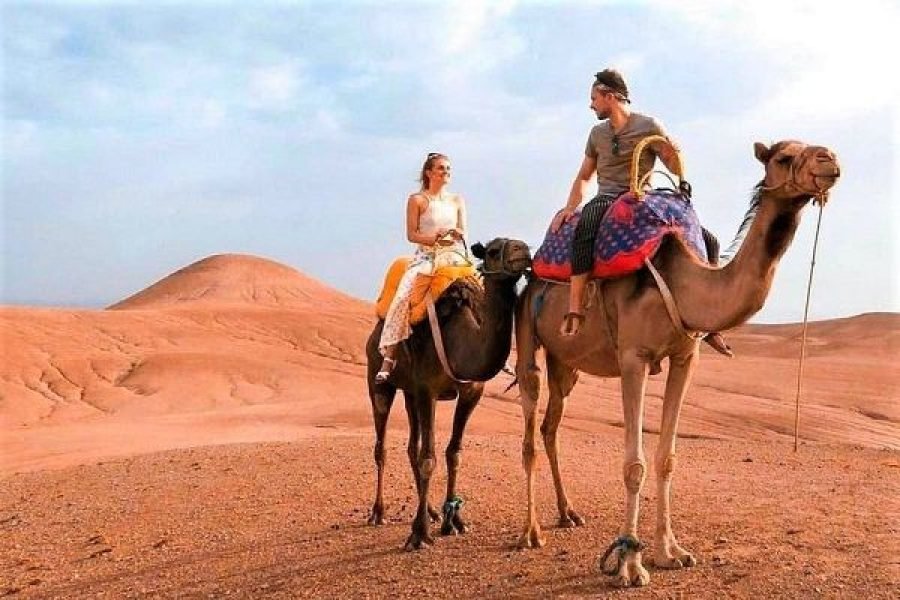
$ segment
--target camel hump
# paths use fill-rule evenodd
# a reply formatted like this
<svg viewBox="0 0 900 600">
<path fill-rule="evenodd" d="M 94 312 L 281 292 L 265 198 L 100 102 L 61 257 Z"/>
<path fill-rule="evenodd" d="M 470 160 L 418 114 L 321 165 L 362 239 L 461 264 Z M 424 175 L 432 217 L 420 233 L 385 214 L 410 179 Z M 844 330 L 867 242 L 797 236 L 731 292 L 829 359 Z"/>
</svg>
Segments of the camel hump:
<svg viewBox="0 0 900 600">
<path fill-rule="evenodd" d="M 599 225 L 595 240 L 592 276 L 598 278 L 617 277 L 627 275 L 643 268 L 645 259 L 653 258 L 666 234 L 678 235 L 700 260 L 707 261 L 706 249 L 699 220 L 688 197 L 680 192 L 661 189 L 651 191 L 640 199 L 629 193 L 621 196 L 610 206 Z M 576 214 L 555 233 L 548 229 L 543 243 L 534 256 L 533 271 L 538 277 L 554 281 L 567 281 L 571 275 L 571 255 L 575 230 L 580 214 Z"/>
<path fill-rule="evenodd" d="M 426 315 L 425 297 L 429 290 L 436 301 L 454 281 L 465 278 L 475 278 L 476 270 L 473 265 L 447 265 L 438 267 L 432 275 L 420 274 L 416 276 L 410 298 L 410 325 L 423 321 Z M 386 273 L 381 292 L 376 302 L 376 315 L 383 320 L 387 314 L 388 310 L 411 260 L 409 257 L 401 257 L 393 260 Z"/>
</svg>

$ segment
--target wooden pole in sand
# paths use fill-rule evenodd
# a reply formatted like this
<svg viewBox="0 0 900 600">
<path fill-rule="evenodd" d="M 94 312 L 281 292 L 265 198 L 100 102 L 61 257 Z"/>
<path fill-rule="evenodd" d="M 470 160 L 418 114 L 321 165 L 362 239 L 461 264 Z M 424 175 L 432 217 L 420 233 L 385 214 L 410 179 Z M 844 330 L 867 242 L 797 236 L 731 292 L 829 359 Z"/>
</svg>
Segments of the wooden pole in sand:
<svg viewBox="0 0 900 600">
<path fill-rule="evenodd" d="M 802 386 L 802 379 L 807 336 L 808 314 L 810 301 L 813 273 L 816 260 L 816 254 L 818 243 L 822 214 L 825 202 L 825 198 L 818 198 L 819 211 L 815 233 L 814 243 L 808 281 L 802 330 L 801 345 L 797 382 L 795 410 L 794 445 L 794 452 L 798 452 L 799 436 L 800 401 Z"/>
</svg>

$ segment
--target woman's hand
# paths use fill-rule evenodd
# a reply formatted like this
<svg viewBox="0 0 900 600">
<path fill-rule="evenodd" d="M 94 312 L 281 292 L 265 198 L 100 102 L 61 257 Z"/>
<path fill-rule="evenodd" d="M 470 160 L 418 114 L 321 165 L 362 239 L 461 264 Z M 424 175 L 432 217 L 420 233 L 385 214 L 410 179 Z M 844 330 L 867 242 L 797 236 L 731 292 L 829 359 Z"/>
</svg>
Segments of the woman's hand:
<svg viewBox="0 0 900 600">
<path fill-rule="evenodd" d="M 463 240 L 463 233 L 460 229 L 456 228 L 452 228 L 448 230 L 447 235 L 448 236 L 455 240 Z"/>
<path fill-rule="evenodd" d="M 450 229 L 445 228 L 441 228 L 436 231 L 434 241 L 434 245 L 445 246 L 450 245 L 454 242 L 450 239 L 447 239 L 450 231 Z"/>
</svg>

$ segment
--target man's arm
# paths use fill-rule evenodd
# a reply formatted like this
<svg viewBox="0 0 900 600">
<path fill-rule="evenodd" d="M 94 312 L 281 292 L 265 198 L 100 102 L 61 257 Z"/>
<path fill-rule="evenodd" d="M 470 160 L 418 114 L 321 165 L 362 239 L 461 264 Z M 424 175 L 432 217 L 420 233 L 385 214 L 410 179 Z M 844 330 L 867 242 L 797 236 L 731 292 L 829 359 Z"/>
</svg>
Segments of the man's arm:
<svg viewBox="0 0 900 600">
<path fill-rule="evenodd" d="M 585 189 L 590 182 L 596 170 L 597 162 L 596 158 L 586 154 L 571 187 L 569 195 L 566 204 L 562 210 L 557 213 L 551 224 L 551 231 L 556 232 L 560 226 L 571 218 L 584 197 Z"/>
<path fill-rule="evenodd" d="M 584 196 L 586 186 L 589 184 L 596 170 L 597 164 L 596 158 L 586 155 L 572 184 L 565 208 L 567 210 L 574 211 L 581 202 Z"/>
<path fill-rule="evenodd" d="M 677 175 L 681 175 L 681 167 L 678 156 L 679 146 L 670 138 L 666 138 L 669 140 L 669 144 L 657 142 L 652 145 L 654 151 L 669 171 Z"/>
</svg>

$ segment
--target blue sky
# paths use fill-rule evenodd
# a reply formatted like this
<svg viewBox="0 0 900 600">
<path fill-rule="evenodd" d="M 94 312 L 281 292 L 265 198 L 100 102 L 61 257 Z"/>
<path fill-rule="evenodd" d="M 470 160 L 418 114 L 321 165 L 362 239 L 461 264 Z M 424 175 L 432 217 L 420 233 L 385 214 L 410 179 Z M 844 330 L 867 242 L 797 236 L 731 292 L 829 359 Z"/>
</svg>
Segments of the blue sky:
<svg viewBox="0 0 900 600">
<path fill-rule="evenodd" d="M 895 29 L 900 13 L 892 1 L 864 0 L 824 9 L 821 2 L 652 1 L 640 2 L 43 2 L 2 3 L 2 271 L 0 301 L 7 304 L 101 307 L 126 297 L 173 271 L 211 254 L 240 251 L 282 261 L 359 298 L 374 298 L 387 262 L 410 249 L 403 232 L 405 202 L 426 152 L 445 151 L 455 163 L 454 189 L 467 197 L 472 240 L 505 235 L 538 245 L 551 215 L 563 204 L 594 118 L 587 106 L 592 73 L 607 66 L 618 66 L 628 78 L 636 110 L 658 116 L 681 145 L 701 220 L 726 243 L 731 239 L 762 168 L 752 155 L 752 142 L 794 138 L 831 147 L 845 168 L 824 215 L 810 316 L 828 318 L 873 311 L 900 311 L 898 275 L 900 93 L 891 58 L 900 55 Z M 809 210 L 757 322 L 801 320 L 816 214 Z"/>
</svg>

